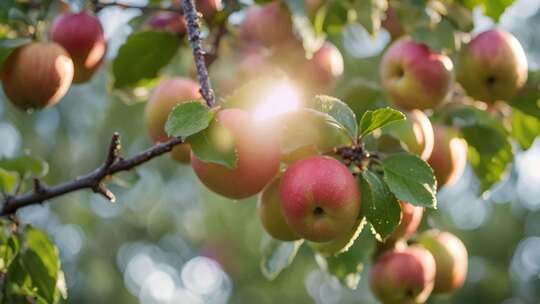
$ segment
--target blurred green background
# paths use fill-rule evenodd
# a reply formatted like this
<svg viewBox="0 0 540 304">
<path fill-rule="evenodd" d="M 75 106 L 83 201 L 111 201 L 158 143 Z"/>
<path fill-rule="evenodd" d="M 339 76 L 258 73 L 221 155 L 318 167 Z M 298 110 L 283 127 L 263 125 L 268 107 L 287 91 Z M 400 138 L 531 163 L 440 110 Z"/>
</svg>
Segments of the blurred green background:
<svg viewBox="0 0 540 304">
<path fill-rule="evenodd" d="M 59 248 L 69 293 L 68 303 L 376 303 L 367 286 L 366 268 L 357 290 L 349 290 L 317 266 L 311 251 L 303 247 L 294 262 L 273 281 L 266 280 L 260 271 L 262 229 L 255 214 L 255 198 L 242 201 L 230 201 L 209 192 L 198 182 L 189 166 L 178 165 L 166 155 L 138 168 L 136 172 L 120 175 L 110 189 L 117 194 L 117 203 L 113 204 L 94 194 L 79 192 L 64 196 L 49 204 L 26 208 L 20 212 L 21 220 L 47 230 Z M 470 168 L 455 186 L 444 189 L 439 194 L 440 210 L 430 212 L 424 217 L 423 228 L 436 227 L 454 232 L 465 242 L 471 257 L 466 285 L 453 296 L 432 297 L 429 303 L 540 303 L 540 140 L 527 151 L 519 151 L 512 170 L 506 179 L 482 197 L 477 197 L 477 183 Z M 127 105 L 120 96 L 108 91 L 110 66 L 106 64 L 91 83 L 72 87 L 59 106 L 28 115 L 17 111 L 0 95 L 0 156 L 11 157 L 28 150 L 48 161 L 51 169 L 44 181 L 54 184 L 87 172 L 101 163 L 112 131 L 121 133 L 124 155 L 131 155 L 150 145 L 142 119 L 144 103 Z M 356 100 L 352 107 L 363 108 L 363 99 L 373 99 L 365 85 L 376 80 L 377 56 L 389 41 L 388 34 L 383 31 L 371 39 L 362 27 L 350 26 L 341 37 L 334 37 L 346 57 L 346 74 L 353 77 L 334 94 Z M 525 48 L 531 69 L 539 69 L 540 62 L 540 0 L 519 0 L 504 13 L 499 26 L 515 34 Z M 109 40 L 108 60 L 114 58 L 117 49 L 131 31 L 128 21 L 138 15 L 138 11 L 110 7 L 99 12 Z M 493 25 L 478 9 L 475 13 L 476 33 Z M 190 58 L 187 51 L 176 59 L 178 66 Z M 186 68 L 168 71 L 186 75 Z"/>
</svg>

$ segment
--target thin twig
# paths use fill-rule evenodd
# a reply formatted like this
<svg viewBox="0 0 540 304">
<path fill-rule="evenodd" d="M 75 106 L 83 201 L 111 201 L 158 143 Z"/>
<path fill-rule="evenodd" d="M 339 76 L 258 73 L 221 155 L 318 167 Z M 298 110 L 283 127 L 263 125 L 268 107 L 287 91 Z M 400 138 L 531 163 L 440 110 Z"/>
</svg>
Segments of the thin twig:
<svg viewBox="0 0 540 304">
<path fill-rule="evenodd" d="M 210 108 L 216 104 L 214 93 L 211 87 L 210 81 L 205 61 L 205 53 L 202 47 L 200 28 L 199 30 L 198 15 L 193 0 L 183 0 L 182 5 L 187 23 L 187 28 L 188 38 L 191 44 L 192 49 L 197 71 L 198 78 L 200 85 L 200 93 Z"/>
</svg>

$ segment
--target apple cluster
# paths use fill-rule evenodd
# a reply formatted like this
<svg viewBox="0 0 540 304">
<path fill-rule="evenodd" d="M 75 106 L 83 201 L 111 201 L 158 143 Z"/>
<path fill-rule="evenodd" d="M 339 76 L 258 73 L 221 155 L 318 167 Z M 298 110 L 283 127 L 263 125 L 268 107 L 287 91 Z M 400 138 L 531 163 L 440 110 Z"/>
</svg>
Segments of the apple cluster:
<svg viewBox="0 0 540 304">
<path fill-rule="evenodd" d="M 12 52 L 5 61 L 2 71 L 2 85 L 7 98 L 18 108 L 24 110 L 39 109 L 54 105 L 66 94 L 72 83 L 78 84 L 88 82 L 99 67 L 105 56 L 107 45 L 101 23 L 96 16 L 88 12 L 68 13 L 58 16 L 54 21 L 51 28 L 48 42 L 32 42 L 19 47 Z"/>
</svg>

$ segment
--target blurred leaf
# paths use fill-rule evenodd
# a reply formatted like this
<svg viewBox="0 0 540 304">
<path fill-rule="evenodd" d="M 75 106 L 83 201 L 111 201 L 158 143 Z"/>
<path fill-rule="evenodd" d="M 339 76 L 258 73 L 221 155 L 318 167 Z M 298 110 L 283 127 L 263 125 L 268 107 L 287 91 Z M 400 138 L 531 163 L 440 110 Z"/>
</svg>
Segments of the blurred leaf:
<svg viewBox="0 0 540 304">
<path fill-rule="evenodd" d="M 121 88 L 129 86 L 135 86 L 142 81 L 147 81 L 157 77 L 160 69 L 169 63 L 177 51 L 181 41 L 174 34 L 164 31 L 143 31 L 141 32 L 136 32 L 130 35 L 127 40 L 120 48 L 117 55 L 112 64 L 112 70 L 114 78 L 114 88 Z"/>
<path fill-rule="evenodd" d="M 503 125 L 501 120 L 496 118 L 489 113 L 471 106 L 460 106 L 458 107 L 454 107 L 445 111 L 445 115 L 447 115 L 451 124 L 457 126 L 462 127 L 480 125 L 486 126 L 495 129 L 499 132 L 506 133 L 506 131 Z"/>
<path fill-rule="evenodd" d="M 355 9 L 357 16 L 357 20 L 369 33 L 373 35 L 377 33 L 381 25 L 382 19 L 385 15 L 385 12 L 388 6 L 388 0 L 355 0 L 353 5 Z"/>
<path fill-rule="evenodd" d="M 165 125 L 165 130 L 169 136 L 176 136 L 187 137 L 197 133 L 207 128 L 212 120 L 213 118 L 213 114 L 208 107 L 197 101 L 192 101 L 183 103 L 174 107 L 169 116 Z"/>
<path fill-rule="evenodd" d="M 357 118 L 363 116 L 365 112 L 370 110 L 372 111 L 387 105 L 382 88 L 379 86 L 378 82 L 356 77 L 347 82 L 338 92 L 340 93 L 339 97 L 353 110 Z"/>
<path fill-rule="evenodd" d="M 1 234 L 0 237 L 0 272 L 5 272 L 10 266 L 13 260 L 19 252 L 20 246 L 18 239 L 15 235 L 5 235 Z M 3 229 L 2 233 L 6 231 L 3 226 L 2 229 Z"/>
<path fill-rule="evenodd" d="M 438 51 L 451 50 L 456 49 L 456 46 L 454 33 L 455 29 L 453 25 L 447 19 L 443 19 L 435 25 L 420 26 L 414 29 L 411 33 L 412 38 L 417 42 L 426 44 L 430 49 Z"/>
<path fill-rule="evenodd" d="M 32 40 L 28 38 L 17 38 L 13 39 L 0 39 L 0 69 L 2 69 L 3 64 L 6 58 L 10 55 L 12 51 L 21 46 L 30 43 Z"/>
<path fill-rule="evenodd" d="M 260 266 L 263 274 L 268 280 L 273 280 L 278 276 L 280 272 L 291 264 L 295 257 L 300 247 L 303 243 L 303 239 L 291 242 L 282 242 L 271 238 L 265 235 L 265 238 L 262 240 L 263 244 L 263 254 Z"/>
<path fill-rule="evenodd" d="M 379 152 L 390 154 L 400 153 L 404 153 L 408 152 L 406 149 L 406 144 L 401 141 L 396 137 L 392 135 L 387 134 L 383 134 L 376 139 L 376 146 L 371 150 L 375 150 Z"/>
<path fill-rule="evenodd" d="M 383 160 L 384 175 L 384 179 L 390 189 L 398 199 L 405 201 L 417 206 L 432 208 L 437 208 L 436 191 L 436 180 L 432 170 L 427 163 L 415 155 L 406 153 L 401 153 L 389 157 Z"/>
<path fill-rule="evenodd" d="M 512 109 L 512 118 L 511 122 L 512 126 L 511 135 L 520 145 L 522 149 L 526 150 L 530 148 L 536 137 L 540 136 L 540 120 L 533 116 L 524 113 L 517 109 Z"/>
<path fill-rule="evenodd" d="M 472 13 L 472 11 L 457 3 L 453 2 L 453 0 L 446 0 L 439 2 L 441 5 L 437 7 L 442 7 L 442 9 L 437 11 L 451 22 L 454 26 L 457 29 L 464 32 L 470 32 L 474 27 L 474 23 Z"/>
<path fill-rule="evenodd" d="M 329 34 L 340 34 L 345 26 L 350 22 L 349 17 L 352 10 L 349 5 L 346 1 L 327 1 L 319 11 L 317 15 L 317 20 L 318 29 L 325 32 Z"/>
<path fill-rule="evenodd" d="M 217 120 L 213 120 L 209 127 L 198 133 L 192 136 L 190 136 L 188 140 L 191 145 L 192 150 L 199 160 L 209 163 L 213 163 L 222 165 L 230 169 L 235 169 L 237 159 L 235 142 L 231 133 Z"/>
<path fill-rule="evenodd" d="M 346 128 L 352 138 L 356 138 L 358 133 L 356 117 L 353 111 L 345 103 L 338 99 L 333 97 L 322 95 L 317 95 L 315 98 L 315 102 L 313 108 L 318 111 L 329 114 L 331 116 L 345 128 Z"/>
<path fill-rule="evenodd" d="M 360 135 L 364 136 L 374 131 L 375 130 L 395 121 L 403 120 L 405 119 L 405 115 L 399 111 L 392 109 L 387 107 L 387 108 L 378 109 L 373 111 L 369 111 L 365 112 L 361 119 L 360 124 Z"/>
<path fill-rule="evenodd" d="M 304 48 L 306 52 L 309 56 L 315 52 L 322 46 L 325 37 L 317 34 L 311 22 L 306 14 L 304 5 L 303 1 L 293 0 L 284 0 L 285 3 L 289 9 L 291 13 L 291 17 L 293 25 L 294 31 L 301 40 Z"/>
<path fill-rule="evenodd" d="M 37 178 L 45 176 L 48 172 L 49 167 L 47 163 L 43 160 L 39 158 L 28 155 L 23 155 L 18 157 L 10 159 L 4 159 L 0 160 L 0 167 L 8 171 L 13 171 L 18 172 L 21 177 L 27 177 L 32 176 Z"/>
<path fill-rule="evenodd" d="M 461 131 L 468 144 L 468 158 L 476 174 L 480 181 L 481 187 L 481 191 L 485 191 L 490 188 L 502 178 L 512 160 L 512 147 L 505 135 L 495 129 L 485 126 L 480 125 L 462 128 Z"/>
<path fill-rule="evenodd" d="M 514 0 L 456 0 L 460 3 L 472 10 L 477 6 L 481 7 L 486 15 L 494 19 L 495 22 L 497 22 L 502 14 L 506 9 L 509 6 L 513 4 Z"/>
<path fill-rule="evenodd" d="M 512 98 L 509 104 L 514 108 L 518 109 L 524 113 L 535 117 L 540 120 L 540 70 L 535 71 L 529 71 L 527 81 L 525 85 L 521 90 L 516 97 Z"/>
<path fill-rule="evenodd" d="M 361 214 L 365 216 L 372 226 L 376 235 L 376 238 L 381 241 L 391 234 L 400 221 L 401 209 L 397 199 L 392 193 L 385 182 L 377 175 L 369 170 L 364 170 L 359 178 L 359 182 L 361 187 L 362 199 L 361 210 Z"/>
<path fill-rule="evenodd" d="M 19 181 L 19 175 L 15 172 L 8 171 L 1 168 L 0 169 L 0 190 L 1 188 L 4 193 L 12 193 L 12 192 Z"/>
</svg>

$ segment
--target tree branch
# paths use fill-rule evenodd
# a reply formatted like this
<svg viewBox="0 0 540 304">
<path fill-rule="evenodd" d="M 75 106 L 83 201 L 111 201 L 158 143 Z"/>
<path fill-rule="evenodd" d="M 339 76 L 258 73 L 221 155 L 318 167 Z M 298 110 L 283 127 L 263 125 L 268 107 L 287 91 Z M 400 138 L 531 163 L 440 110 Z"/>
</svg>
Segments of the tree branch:
<svg viewBox="0 0 540 304">
<path fill-rule="evenodd" d="M 198 79 L 201 87 L 200 92 L 209 107 L 212 107 L 216 105 L 214 93 L 211 86 L 205 61 L 205 52 L 202 47 L 198 19 L 198 15 L 193 0 L 182 0 L 182 5 L 187 23 L 187 28 L 188 38 L 191 44 L 192 49 L 197 71 Z"/>
</svg>

